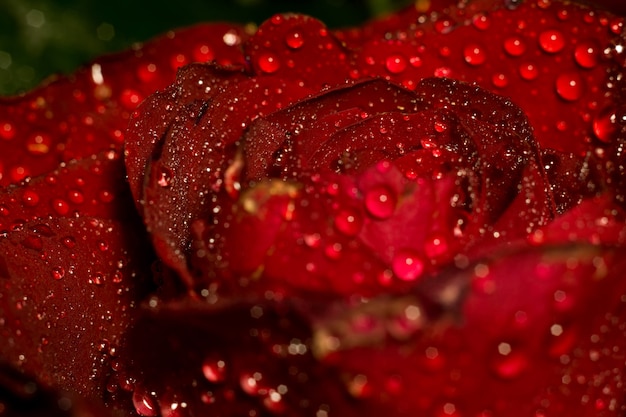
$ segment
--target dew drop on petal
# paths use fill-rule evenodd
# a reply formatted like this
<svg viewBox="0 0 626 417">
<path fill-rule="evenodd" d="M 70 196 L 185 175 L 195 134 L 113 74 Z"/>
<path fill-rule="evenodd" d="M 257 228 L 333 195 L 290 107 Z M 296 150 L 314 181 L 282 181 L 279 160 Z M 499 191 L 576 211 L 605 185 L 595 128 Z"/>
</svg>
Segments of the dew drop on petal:
<svg viewBox="0 0 626 417">
<path fill-rule="evenodd" d="M 365 195 L 365 205 L 367 212 L 375 218 L 384 219 L 389 217 L 394 213 L 397 201 L 396 193 L 384 185 L 379 185 L 368 190 Z"/>
<path fill-rule="evenodd" d="M 171 170 L 166 167 L 161 166 L 158 173 L 157 183 L 160 187 L 165 188 L 167 188 L 171 186 L 172 182 L 172 174 Z"/>
<path fill-rule="evenodd" d="M 39 203 L 40 199 L 39 195 L 35 192 L 31 190 L 27 190 L 23 193 L 22 197 L 22 201 L 25 206 L 32 207 L 36 206 Z"/>
<path fill-rule="evenodd" d="M 486 60 L 487 56 L 483 48 L 478 45 L 474 44 L 470 44 L 465 47 L 463 53 L 465 62 L 473 66 L 477 66 L 483 64 Z"/>
<path fill-rule="evenodd" d="M 53 209 L 58 215 L 63 216 L 67 215 L 68 214 L 70 209 L 69 205 L 65 200 L 61 199 L 54 199 L 51 204 Z"/>
<path fill-rule="evenodd" d="M 149 417 L 156 417 L 159 413 L 157 401 L 155 395 L 147 392 L 141 388 L 136 388 L 133 393 L 132 398 L 133 405 L 136 411 L 140 416 Z"/>
<path fill-rule="evenodd" d="M 65 275 L 65 270 L 64 268 L 59 266 L 52 269 L 51 274 L 53 278 L 53 279 L 58 280 L 62 279 Z"/>
<path fill-rule="evenodd" d="M 602 142 L 609 143 L 613 141 L 618 130 L 617 127 L 617 116 L 616 112 L 609 108 L 602 111 L 593 119 L 592 127 L 595 136 Z"/>
<path fill-rule="evenodd" d="M 424 264 L 421 258 L 413 251 L 409 249 L 399 250 L 394 256 L 392 260 L 392 269 L 395 275 L 400 279 L 404 281 L 413 281 L 420 277 L 424 269 Z"/>
<path fill-rule="evenodd" d="M 264 72 L 268 74 L 274 73 L 280 69 L 280 63 L 276 55 L 269 53 L 259 56 L 258 61 L 259 68 Z"/>
<path fill-rule="evenodd" d="M 574 73 L 563 73 L 557 77 L 555 84 L 556 90 L 559 96 L 565 100 L 570 101 L 574 101 L 578 99 L 582 96 L 583 90 L 582 84 L 582 80 L 578 74 Z"/>
<path fill-rule="evenodd" d="M 489 28 L 491 23 L 490 19 L 487 14 L 482 13 L 475 15 L 472 20 L 473 26 L 480 30 L 485 30 Z"/>
<path fill-rule="evenodd" d="M 288 47 L 292 49 L 298 49 L 302 47 L 304 43 L 303 34 L 299 31 L 290 31 L 286 36 L 285 41 Z"/>
<path fill-rule="evenodd" d="M 389 72 L 393 74 L 397 74 L 401 73 L 405 71 L 407 67 L 407 59 L 403 56 L 398 54 L 394 54 L 387 57 L 385 64 L 386 68 Z"/>
<path fill-rule="evenodd" d="M 349 236 L 353 236 L 359 233 L 362 227 L 362 219 L 360 213 L 355 210 L 351 209 L 344 209 L 335 215 L 334 220 L 335 227 L 339 231 L 345 235 Z"/>
<path fill-rule="evenodd" d="M 492 83 L 495 87 L 499 88 L 503 88 L 507 86 L 509 81 L 506 75 L 506 74 L 501 73 L 497 73 L 492 76 Z"/>
<path fill-rule="evenodd" d="M 519 73 L 521 77 L 525 80 L 529 81 L 533 80 L 537 78 L 539 74 L 539 70 L 538 69 L 535 65 L 530 63 L 528 63 L 520 65 L 519 69 Z"/>
<path fill-rule="evenodd" d="M 526 51 L 526 45 L 523 39 L 519 37 L 516 36 L 505 39 L 504 44 L 504 48 L 505 52 L 511 56 L 515 57 L 520 56 Z"/>
<path fill-rule="evenodd" d="M 583 42 L 576 46 L 574 53 L 574 57 L 577 64 L 586 69 L 590 69 L 596 67 L 598 64 L 600 55 L 597 46 L 590 42 Z"/>
<path fill-rule="evenodd" d="M 552 54 L 560 52 L 565 46 L 565 37 L 561 31 L 555 30 L 546 30 L 539 34 L 538 40 L 540 46 L 542 50 L 548 53 Z"/>
</svg>

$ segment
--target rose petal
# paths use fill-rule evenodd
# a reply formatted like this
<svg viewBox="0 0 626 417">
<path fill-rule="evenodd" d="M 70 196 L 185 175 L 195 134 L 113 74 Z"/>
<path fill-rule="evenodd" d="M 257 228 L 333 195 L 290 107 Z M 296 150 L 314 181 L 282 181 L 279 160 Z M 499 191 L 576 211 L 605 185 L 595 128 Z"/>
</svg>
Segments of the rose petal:
<svg viewBox="0 0 626 417">
<path fill-rule="evenodd" d="M 146 275 L 149 253 L 141 234 L 117 222 L 81 217 L 76 219 L 54 218 L 31 221 L 0 238 L 0 281 L 2 288 L 0 299 L 0 318 L 3 342 L 0 346 L 0 354 L 4 360 L 24 371 L 36 375 L 44 385 L 78 392 L 86 396 L 102 399 L 117 345 L 133 317 L 133 306 L 148 288 L 149 279 Z"/>
</svg>

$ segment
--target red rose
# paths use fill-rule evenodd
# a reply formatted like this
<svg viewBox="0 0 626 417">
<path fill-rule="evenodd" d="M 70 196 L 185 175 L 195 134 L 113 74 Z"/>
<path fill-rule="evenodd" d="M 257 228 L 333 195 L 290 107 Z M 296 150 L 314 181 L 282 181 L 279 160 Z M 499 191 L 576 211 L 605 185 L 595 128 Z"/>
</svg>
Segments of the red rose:
<svg viewBox="0 0 626 417">
<path fill-rule="evenodd" d="M 625 156 L 624 10 L 602 3 L 595 8 L 553 0 L 452 2 L 433 0 L 356 28 L 332 31 L 315 19 L 299 15 L 275 15 L 251 34 L 236 26 L 216 24 L 194 27 L 146 44 L 137 52 L 100 60 L 68 79 L 59 79 L 23 97 L 3 100 L 0 116 L 2 193 L 0 204 L 0 284 L 1 377 L 9 415 L 57 408 L 66 413 L 100 415 L 346 416 L 387 414 L 393 416 L 619 416 L 626 410 L 623 382 L 626 284 Z M 75 395 L 103 406 L 86 412 Z M 17 370 L 36 377 L 37 382 L 16 374 Z"/>
</svg>

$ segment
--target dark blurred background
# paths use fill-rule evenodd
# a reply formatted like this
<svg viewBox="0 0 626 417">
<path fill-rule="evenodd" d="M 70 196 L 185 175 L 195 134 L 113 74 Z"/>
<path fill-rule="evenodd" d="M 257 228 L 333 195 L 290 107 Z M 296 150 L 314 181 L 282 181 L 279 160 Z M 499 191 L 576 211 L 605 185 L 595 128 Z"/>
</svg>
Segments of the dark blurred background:
<svg viewBox="0 0 626 417">
<path fill-rule="evenodd" d="M 115 0 L 0 0 L 0 95 L 11 95 L 30 89 L 47 76 L 57 73 L 68 73 L 102 53 L 118 51 L 127 47 L 133 43 L 143 41 L 171 29 L 203 21 L 224 21 L 260 23 L 275 13 L 289 11 L 306 13 L 322 20 L 331 28 L 355 25 L 376 16 L 396 10 L 413 2 L 412 0 L 278 0 L 157 0 L 153 1 Z"/>
</svg>

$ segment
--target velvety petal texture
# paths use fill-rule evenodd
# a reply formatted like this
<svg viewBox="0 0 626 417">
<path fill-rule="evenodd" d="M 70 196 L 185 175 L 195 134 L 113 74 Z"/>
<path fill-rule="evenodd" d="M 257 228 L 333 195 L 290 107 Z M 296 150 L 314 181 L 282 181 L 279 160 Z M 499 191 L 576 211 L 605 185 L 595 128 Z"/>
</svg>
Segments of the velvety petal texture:
<svg viewBox="0 0 626 417">
<path fill-rule="evenodd" d="M 330 29 L 313 17 L 287 13 L 273 16 L 258 26 L 211 23 L 174 31 L 127 52 L 98 59 L 69 77 L 54 79 L 32 92 L 0 102 L 0 416 L 117 416 L 460 417 L 619 417 L 626 414 L 625 364 L 626 338 L 626 37 L 624 8 L 608 1 L 514 0 L 429 0 L 354 28 Z"/>
</svg>

